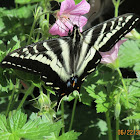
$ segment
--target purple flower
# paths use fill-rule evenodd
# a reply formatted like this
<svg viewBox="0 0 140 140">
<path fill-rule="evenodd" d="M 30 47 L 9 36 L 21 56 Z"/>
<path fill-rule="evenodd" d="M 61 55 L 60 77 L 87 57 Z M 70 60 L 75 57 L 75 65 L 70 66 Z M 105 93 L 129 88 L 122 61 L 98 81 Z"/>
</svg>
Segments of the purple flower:
<svg viewBox="0 0 140 140">
<path fill-rule="evenodd" d="M 67 36 L 70 29 L 72 32 L 73 28 L 73 25 L 78 25 L 76 26 L 80 27 L 80 32 L 82 32 L 82 28 L 87 22 L 87 18 L 83 16 L 81 16 L 89 12 L 90 8 L 90 5 L 85 1 L 87 0 L 83 0 L 78 4 L 76 6 L 74 0 L 66 0 L 61 3 L 60 11 L 58 11 L 56 17 L 57 15 L 57 20 L 56 22 L 51 28 L 49 32 L 53 35 Z"/>
<path fill-rule="evenodd" d="M 110 51 L 106 52 L 100 52 L 101 56 L 102 56 L 101 63 L 107 64 L 114 63 L 118 56 L 118 53 L 120 45 L 124 43 L 124 42 L 128 40 L 126 39 L 118 41 Z"/>
</svg>

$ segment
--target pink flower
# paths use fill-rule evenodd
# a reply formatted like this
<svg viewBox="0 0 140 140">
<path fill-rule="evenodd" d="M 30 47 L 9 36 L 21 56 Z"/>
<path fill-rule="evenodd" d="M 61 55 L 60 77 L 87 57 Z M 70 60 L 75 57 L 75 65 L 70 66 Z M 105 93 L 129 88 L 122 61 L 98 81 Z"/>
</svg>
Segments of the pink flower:
<svg viewBox="0 0 140 140">
<path fill-rule="evenodd" d="M 80 31 L 82 32 L 82 28 L 87 22 L 87 18 L 83 16 L 80 15 L 83 15 L 89 12 L 90 8 L 90 5 L 85 1 L 87 0 L 83 0 L 78 4 L 76 6 L 74 0 L 66 0 L 61 3 L 60 11 L 58 11 L 56 17 L 57 15 L 57 20 L 56 22 L 51 28 L 49 32 L 50 33 L 53 35 L 67 36 L 70 29 L 72 32 L 73 28 L 73 25 L 78 25 L 76 26 L 80 27 Z"/>
<path fill-rule="evenodd" d="M 118 56 L 118 53 L 120 45 L 124 43 L 124 42 L 128 40 L 126 39 L 118 41 L 110 51 L 106 52 L 100 52 L 101 56 L 102 56 L 101 63 L 107 64 L 114 63 Z"/>
</svg>

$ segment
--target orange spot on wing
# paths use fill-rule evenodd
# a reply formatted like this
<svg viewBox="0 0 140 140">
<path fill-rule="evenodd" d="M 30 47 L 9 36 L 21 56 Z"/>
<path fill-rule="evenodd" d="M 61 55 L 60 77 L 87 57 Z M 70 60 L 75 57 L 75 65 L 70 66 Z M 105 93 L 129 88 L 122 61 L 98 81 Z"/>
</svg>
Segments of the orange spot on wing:
<svg viewBox="0 0 140 140">
<path fill-rule="evenodd" d="M 61 96 L 65 95 L 65 93 L 62 93 Z"/>
<path fill-rule="evenodd" d="M 72 86 L 74 87 L 75 85 L 75 81 L 74 81 Z"/>
</svg>

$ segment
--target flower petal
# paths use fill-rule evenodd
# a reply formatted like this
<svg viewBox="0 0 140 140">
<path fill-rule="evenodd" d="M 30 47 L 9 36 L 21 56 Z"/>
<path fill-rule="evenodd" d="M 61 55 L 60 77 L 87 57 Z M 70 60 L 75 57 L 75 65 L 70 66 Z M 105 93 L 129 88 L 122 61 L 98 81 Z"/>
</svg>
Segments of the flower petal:
<svg viewBox="0 0 140 140">
<path fill-rule="evenodd" d="M 74 0 L 64 0 L 61 4 L 60 11 L 60 15 L 64 13 L 69 13 L 69 11 L 73 10 L 75 7 L 76 6 Z"/>
<path fill-rule="evenodd" d="M 75 8 L 70 10 L 72 11 L 68 12 L 73 15 L 83 15 L 89 12 L 90 8 L 90 4 L 85 0 L 82 0 L 81 2 L 74 7 Z"/>
<path fill-rule="evenodd" d="M 128 40 L 126 39 L 118 41 L 110 51 L 104 52 L 99 52 L 102 57 L 101 62 L 102 63 L 109 64 L 107 63 L 112 63 L 117 59 L 118 55 L 119 48 L 121 44 L 122 44 L 126 41 Z"/>
<path fill-rule="evenodd" d="M 70 15 L 69 17 L 70 19 L 70 23 L 71 21 L 72 25 L 78 25 L 76 26 L 80 27 L 80 32 L 82 32 L 82 28 L 87 22 L 87 18 L 83 16 Z"/>
<path fill-rule="evenodd" d="M 108 58 L 103 58 L 101 59 L 101 63 L 106 64 L 112 63 L 112 60 L 109 56 Z"/>
<path fill-rule="evenodd" d="M 53 35 L 66 36 L 68 35 L 69 29 L 58 19 L 54 25 L 53 25 L 49 31 L 49 33 Z"/>
</svg>

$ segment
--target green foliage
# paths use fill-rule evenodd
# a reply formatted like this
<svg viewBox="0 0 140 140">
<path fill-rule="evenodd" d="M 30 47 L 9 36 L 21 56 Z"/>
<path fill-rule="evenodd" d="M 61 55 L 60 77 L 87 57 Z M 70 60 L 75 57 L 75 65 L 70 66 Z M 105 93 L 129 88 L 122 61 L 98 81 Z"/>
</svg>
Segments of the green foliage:
<svg viewBox="0 0 140 140">
<path fill-rule="evenodd" d="M 17 8 L 9 10 L 8 10 L 5 8 L 0 8 L 0 39 L 3 39 L 3 41 L 10 40 L 13 36 L 18 35 L 20 38 L 25 39 L 25 34 L 28 33 L 29 33 L 31 24 L 32 24 L 33 19 L 32 12 L 35 7 L 35 5 L 28 5 L 17 9 Z"/>
<path fill-rule="evenodd" d="M 139 41 L 129 40 L 128 40 L 120 47 L 119 54 L 119 59 L 120 67 L 126 68 L 127 67 L 131 67 L 135 65 L 135 64 L 139 62 L 140 58 L 140 50 L 138 46 L 140 46 L 140 45 Z"/>
<path fill-rule="evenodd" d="M 106 67 L 102 67 L 98 70 L 100 71 L 95 71 L 97 72 L 89 76 L 85 82 L 84 81 L 83 88 L 85 88 L 81 90 L 82 95 L 86 94 L 84 93 L 87 92 L 88 92 L 89 96 L 93 98 L 97 104 L 96 105 L 97 109 L 96 107 L 98 113 L 101 112 L 106 112 L 112 105 L 114 103 L 109 101 L 111 100 L 115 101 L 114 100 L 115 97 L 112 97 L 115 96 L 117 94 L 117 87 L 120 83 L 119 79 L 118 78 L 118 73 L 114 72 L 110 69 Z M 85 100 L 82 98 L 84 100 L 83 102 L 87 104 Z M 114 95 L 113 94 L 114 90 L 115 91 Z M 84 97 L 86 96 L 82 96 Z"/>
<path fill-rule="evenodd" d="M 73 131 L 68 132 L 60 136 L 59 135 L 61 129 L 63 125 L 61 121 L 58 121 L 54 123 L 50 122 L 52 121 L 47 120 L 45 116 L 40 117 L 36 115 L 38 114 L 32 113 L 29 119 L 27 121 L 27 115 L 20 111 L 16 111 L 10 112 L 8 118 L 6 119 L 5 115 L 1 114 L 0 115 L 0 139 L 7 140 L 14 140 L 24 138 L 32 140 L 33 139 L 40 140 L 46 138 L 49 140 L 53 140 L 57 139 L 62 140 L 75 140 L 80 134 Z"/>
<path fill-rule="evenodd" d="M 38 140 L 44 139 L 51 140 L 74 140 L 78 139 L 82 140 L 87 139 L 103 139 L 108 140 L 109 131 L 114 133 L 116 128 L 113 126 L 118 125 L 115 121 L 111 122 L 113 120 L 120 118 L 120 129 L 124 128 L 127 129 L 135 129 L 139 127 L 140 109 L 140 43 L 138 39 L 133 40 L 131 39 L 121 45 L 119 52 L 119 67 L 118 69 L 114 70 L 102 65 L 98 66 L 96 72 L 90 74 L 82 85 L 80 93 L 75 92 L 67 97 L 64 98 L 65 101 L 71 101 L 75 98 L 80 97 L 79 100 L 85 105 L 77 106 L 75 114 L 76 113 L 73 125 L 74 130 L 82 132 L 82 135 L 72 130 L 64 133 L 63 129 L 68 130 L 69 123 L 72 112 L 67 103 L 65 103 L 66 111 L 64 115 L 62 110 L 56 113 L 54 109 L 56 102 L 51 100 L 50 93 L 56 94 L 50 87 L 46 87 L 38 75 L 35 75 L 18 70 L 4 68 L 0 66 L 0 135 L 0 139 L 5 140 L 33 139 Z M 49 24 L 50 12 L 55 15 L 56 11 L 51 11 L 50 0 L 15 0 L 15 8 L 12 7 L 8 9 L 4 7 L 0 8 L 0 63 L 7 54 L 19 48 L 41 40 L 47 39 L 51 36 L 49 33 Z M 136 74 L 136 78 L 123 78 L 121 72 L 119 68 L 130 68 L 128 69 Z M 38 88 L 37 97 L 33 94 L 37 87 Z M 77 4 L 82 0 L 76 0 L 75 3 Z M 115 9 L 119 6 L 119 1 L 116 5 Z M 64 0 L 55 0 L 58 2 L 62 2 Z M 27 96 L 32 99 L 27 100 Z M 21 107 L 25 113 L 20 110 Z M 57 121 L 60 117 L 62 120 Z M 24 96 L 21 99 L 20 95 Z M 94 111 L 94 104 L 96 109 Z M 129 138 L 124 136 L 127 140 Z M 115 10 L 115 16 L 117 14 Z M 63 119 L 63 118 L 65 119 L 65 124 Z"/>
</svg>

